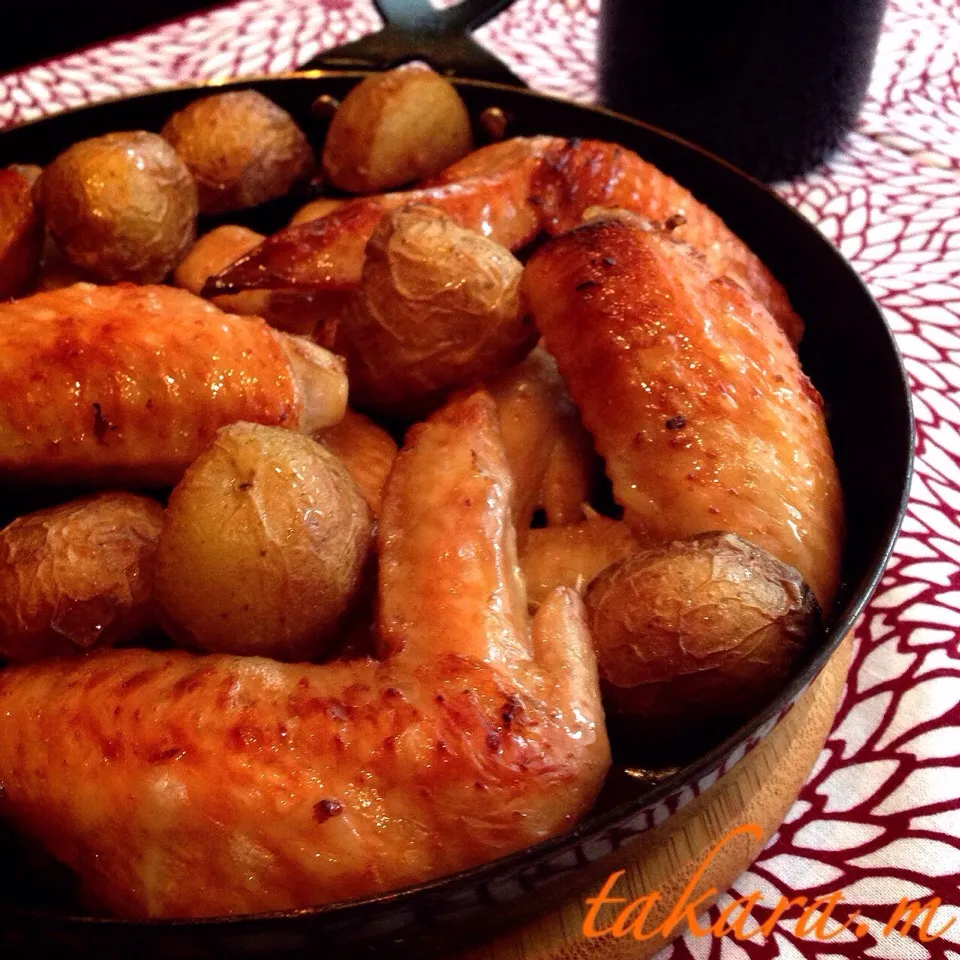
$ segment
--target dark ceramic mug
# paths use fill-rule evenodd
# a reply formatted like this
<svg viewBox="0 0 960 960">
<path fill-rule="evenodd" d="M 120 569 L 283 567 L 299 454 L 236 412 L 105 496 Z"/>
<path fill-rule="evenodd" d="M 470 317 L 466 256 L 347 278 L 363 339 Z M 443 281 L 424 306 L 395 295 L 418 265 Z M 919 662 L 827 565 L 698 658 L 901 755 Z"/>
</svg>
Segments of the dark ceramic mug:
<svg viewBox="0 0 960 960">
<path fill-rule="evenodd" d="M 717 154 L 760 179 L 769 181 L 796 176 L 821 162 L 853 126 L 868 88 L 886 0 L 601 0 L 599 64 L 600 95 L 607 106 L 677 134 Z"/>
</svg>

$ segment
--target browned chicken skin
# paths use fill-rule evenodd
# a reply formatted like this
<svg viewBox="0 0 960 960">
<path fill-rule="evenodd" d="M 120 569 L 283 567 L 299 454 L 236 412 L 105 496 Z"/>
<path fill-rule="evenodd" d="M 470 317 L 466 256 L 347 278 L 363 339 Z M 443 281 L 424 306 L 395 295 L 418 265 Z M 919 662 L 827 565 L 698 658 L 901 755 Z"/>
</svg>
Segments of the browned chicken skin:
<svg viewBox="0 0 960 960">
<path fill-rule="evenodd" d="M 307 432 L 338 422 L 345 410 L 347 385 L 343 362 L 314 344 L 277 332 L 258 319 L 227 315 L 185 291 L 159 286 L 79 284 L 0 305 L 0 476 L 17 479 L 133 481 L 158 485 L 175 482 L 221 426 L 240 420 L 287 426 Z"/>
<path fill-rule="evenodd" d="M 326 216 L 286 227 L 207 283 L 204 294 L 259 288 L 317 290 L 349 290 L 359 282 L 367 242 L 385 214 L 411 203 L 421 203 L 440 209 L 466 228 L 474 230 L 513 250 L 532 240 L 539 231 L 539 216 L 535 205 L 530 202 L 532 177 L 540 165 L 540 154 L 552 138 L 540 137 L 495 144 L 471 155 L 449 168 L 443 179 L 421 189 L 357 198 L 342 204 Z"/>
<path fill-rule="evenodd" d="M 841 493 L 819 395 L 802 372 L 796 352 L 767 309 L 729 277 L 715 277 L 705 259 L 627 216 L 611 216 L 590 222 L 550 242 L 533 257 L 524 276 L 524 290 L 536 322 L 597 445 L 629 524 L 644 543 L 664 542 L 711 530 L 735 531 L 801 571 L 826 609 L 837 588 L 843 528 Z"/>
<path fill-rule="evenodd" d="M 599 141 L 540 136 L 513 139 L 478 150 L 417 190 L 360 198 L 344 204 L 325 217 L 285 228 L 209 282 L 205 293 L 231 292 L 247 288 L 300 289 L 305 292 L 349 289 L 359 281 L 365 246 L 383 214 L 413 201 L 441 209 L 464 227 L 476 231 L 513 250 L 523 246 L 543 230 L 553 235 L 577 225 L 590 207 L 624 208 L 672 229 L 678 238 L 700 250 L 715 272 L 729 274 L 754 292 L 796 344 L 802 333 L 802 324 L 782 287 L 760 261 L 720 218 L 671 178 L 624 147 Z"/>
<path fill-rule="evenodd" d="M 579 599 L 567 589 L 553 592 L 530 625 L 527 619 L 510 515 L 510 478 L 491 399 L 478 393 L 453 402 L 413 432 L 388 482 L 381 522 L 380 629 L 388 657 L 318 666 L 283 664 L 260 658 L 128 650 L 46 662 L 0 672 L 0 810 L 80 874 L 87 892 L 120 915 L 162 917 L 219 915 L 301 907 L 394 889 L 487 861 L 566 830 L 592 805 L 610 762 L 594 658 Z"/>
</svg>

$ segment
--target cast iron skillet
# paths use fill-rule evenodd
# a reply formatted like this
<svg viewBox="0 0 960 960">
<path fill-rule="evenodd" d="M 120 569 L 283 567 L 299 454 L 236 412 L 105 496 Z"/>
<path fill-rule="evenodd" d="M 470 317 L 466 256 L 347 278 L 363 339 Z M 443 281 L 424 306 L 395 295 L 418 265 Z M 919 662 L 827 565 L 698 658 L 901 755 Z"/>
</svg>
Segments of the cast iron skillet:
<svg viewBox="0 0 960 960">
<path fill-rule="evenodd" d="M 628 858 L 631 841 L 709 786 L 767 734 L 814 679 L 861 612 L 881 576 L 904 513 L 912 467 L 913 427 L 908 387 L 895 344 L 879 310 L 851 268 L 817 230 L 758 183 L 696 147 L 633 119 L 536 94 L 518 87 L 516 77 L 464 34 L 507 5 L 510 0 L 470 0 L 439 15 L 426 0 L 380 0 L 377 7 L 391 21 L 384 32 L 327 56 L 325 66 L 370 68 L 424 55 L 446 73 L 469 71 L 485 79 L 456 81 L 473 116 L 493 105 L 510 116 L 509 136 L 542 133 L 616 141 L 661 167 L 716 211 L 756 251 L 785 286 L 808 328 L 800 350 L 805 369 L 823 395 L 845 495 L 848 529 L 840 593 L 825 634 L 776 701 L 707 753 L 659 780 L 632 776 L 625 772 L 635 760 L 628 744 L 618 743 L 609 787 L 591 815 L 570 833 L 486 865 L 395 893 L 313 909 L 209 921 L 122 921 L 86 915 L 73 901 L 59 897 L 55 884 L 32 885 L 14 859 L 0 855 L 0 943 L 9 951 L 77 956 L 200 957 L 310 957 L 349 949 L 352 956 L 391 957 L 446 953 L 530 915 L 581 887 L 588 888 Z M 0 166 L 13 162 L 45 163 L 73 142 L 96 134 L 128 129 L 158 130 L 169 115 L 208 90 L 198 86 L 142 95 L 62 114 L 0 134 Z M 363 74 L 356 70 L 324 71 L 216 85 L 217 90 L 255 88 L 285 107 L 318 139 L 321 133 L 310 106 L 321 93 L 341 98 Z M 250 223 L 262 229 L 277 228 L 293 210 L 275 205 L 258 212 Z"/>
</svg>

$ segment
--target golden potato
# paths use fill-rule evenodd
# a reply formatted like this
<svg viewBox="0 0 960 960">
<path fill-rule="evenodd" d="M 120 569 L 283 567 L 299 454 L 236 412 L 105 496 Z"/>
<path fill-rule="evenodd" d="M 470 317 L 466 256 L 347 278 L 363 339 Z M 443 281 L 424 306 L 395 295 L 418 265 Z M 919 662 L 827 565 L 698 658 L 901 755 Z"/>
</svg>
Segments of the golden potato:
<svg viewBox="0 0 960 960">
<path fill-rule="evenodd" d="M 390 434 L 364 415 L 348 410 L 344 418 L 339 424 L 317 433 L 314 437 L 336 455 L 351 474 L 363 494 L 374 517 L 379 517 L 384 489 L 398 451 L 397 445 Z"/>
<path fill-rule="evenodd" d="M 360 284 L 344 310 L 337 333 L 336 349 L 347 358 L 351 386 L 359 405 L 391 412 L 422 412 L 452 388 L 495 376 L 522 358 L 534 344 L 535 334 L 518 294 L 522 265 L 509 251 L 485 237 L 462 228 L 441 212 L 422 205 L 410 205 L 385 216 L 369 241 Z"/>
<path fill-rule="evenodd" d="M 163 518 L 162 506 L 149 498 L 125 493 L 101 493 L 17 518 L 0 533 L 0 654 L 12 661 L 24 662 L 128 642 L 154 625 L 153 566 Z"/>
<path fill-rule="evenodd" d="M 747 718 L 767 703 L 782 686 L 820 624 L 819 609 L 812 592 L 798 572 L 742 538 L 728 533 L 710 533 L 639 552 L 602 572 L 589 587 L 585 600 L 607 704 L 618 713 L 630 717 L 643 737 L 680 742 L 685 738 L 704 739 Z"/>
<path fill-rule="evenodd" d="M 526 580 L 528 601 L 537 606 L 558 586 L 566 586 L 583 593 L 598 574 L 612 565 L 638 551 L 641 546 L 625 523 L 601 515 L 595 514 L 578 523 L 529 530 L 520 562 Z"/>
<path fill-rule="evenodd" d="M 324 171 L 331 182 L 342 190 L 362 193 L 382 192 L 437 173 L 469 153 L 473 148 L 470 116 L 454 86 L 423 63 L 409 63 L 388 72 L 370 75 L 358 84 L 345 98 L 331 121 L 323 152 Z"/>
<path fill-rule="evenodd" d="M 156 589 L 164 623 L 175 640 L 202 650 L 266 656 L 289 661 L 317 659 L 328 653 L 343 619 L 358 595 L 371 546 L 372 522 L 365 499 L 346 469 L 331 452 L 308 437 L 279 428 L 239 422 L 220 430 L 213 444 L 194 462 L 170 497 L 158 549 Z"/>
<path fill-rule="evenodd" d="M 197 189 L 185 165 L 166 141 L 154 133 L 140 131 L 109 134 L 75 143 L 47 166 L 36 187 L 48 228 L 69 262 L 108 282 L 130 281 L 143 284 L 158 282 L 166 277 L 195 239 L 197 208 Z"/>
<path fill-rule="evenodd" d="M 196 100 L 169 118 L 160 133 L 183 159 L 197 182 L 200 211 L 207 215 L 252 207 L 286 194 L 295 182 L 309 175 L 314 166 L 313 152 L 304 134 L 289 113 L 258 92 L 248 90 L 221 93 Z"/>
<path fill-rule="evenodd" d="M 15 297 L 27 291 L 38 273 L 43 245 L 43 227 L 34 205 L 31 184 L 27 178 L 14 169 L 0 170 L 0 299 Z"/>
</svg>

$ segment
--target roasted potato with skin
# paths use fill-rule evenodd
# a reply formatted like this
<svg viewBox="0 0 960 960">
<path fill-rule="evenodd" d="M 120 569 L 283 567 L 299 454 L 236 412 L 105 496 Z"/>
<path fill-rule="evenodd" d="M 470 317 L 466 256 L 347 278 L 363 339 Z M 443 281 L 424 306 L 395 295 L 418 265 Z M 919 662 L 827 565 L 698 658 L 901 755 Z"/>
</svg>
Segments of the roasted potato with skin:
<svg viewBox="0 0 960 960">
<path fill-rule="evenodd" d="M 521 555 L 521 568 L 526 580 L 528 602 L 538 606 L 558 586 L 566 586 L 576 590 L 582 594 L 599 573 L 640 549 L 640 545 L 624 522 L 594 513 L 582 522 L 528 530 L 524 551 Z"/>
<path fill-rule="evenodd" d="M 290 114 L 257 91 L 248 90 L 221 93 L 198 99 L 170 117 L 160 133 L 183 159 L 196 180 L 201 213 L 212 214 L 248 208 L 285 195 L 297 181 L 307 177 L 314 166 L 314 157 L 307 139 Z"/>
<path fill-rule="evenodd" d="M 59 155 L 44 171 L 35 188 L 48 228 L 68 261 L 103 281 L 148 284 L 164 280 L 195 239 L 198 194 L 195 183 L 183 161 L 164 139 L 153 133 L 136 131 L 113 133 L 78 142 Z"/>
<path fill-rule="evenodd" d="M 733 533 L 710 533 L 638 552 L 601 573 L 589 587 L 585 600 L 607 704 L 652 744 L 704 740 L 754 714 L 781 688 L 820 624 L 819 608 L 811 590 L 796 570 Z"/>
<path fill-rule="evenodd" d="M 120 492 L 102 493 L 19 517 L 0 532 L 0 655 L 14 662 L 26 662 L 45 657 L 75 653 L 129 642 L 156 624 L 153 591 L 154 561 L 164 514 L 160 504 L 148 498 Z"/>
<path fill-rule="evenodd" d="M 469 113 L 454 86 L 424 63 L 409 63 L 390 71 L 365 78 L 344 99 L 331 120 L 323 152 L 323 168 L 330 182 L 341 189 L 358 193 L 379 193 L 436 174 L 470 152 L 473 146 Z"/>
<path fill-rule="evenodd" d="M 170 496 L 158 549 L 156 590 L 164 624 L 173 638 L 189 648 L 294 661 L 319 659 L 330 651 L 344 617 L 357 599 L 371 547 L 372 519 L 362 494 L 346 468 L 329 450 L 307 437 L 282 429 L 241 422 L 221 429 L 212 445 L 196 460 Z"/>
<path fill-rule="evenodd" d="M 13 168 L 0 171 L 0 299 L 18 296 L 28 290 L 38 273 L 43 245 L 43 226 L 35 208 L 30 181 L 22 174 Z"/>
<path fill-rule="evenodd" d="M 367 417 L 348 409 L 344 418 L 339 424 L 315 434 L 315 438 L 333 452 L 348 470 L 360 489 L 374 517 L 380 516 L 384 488 L 398 451 L 397 444 L 389 434 Z"/>
<path fill-rule="evenodd" d="M 451 218 L 427 206 L 410 205 L 385 216 L 369 242 L 361 280 L 344 310 L 337 333 L 336 350 L 347 358 L 351 389 L 359 405 L 396 415 L 425 412 L 450 389 L 495 376 L 521 359 L 536 340 L 518 292 L 523 266 L 509 251 L 486 238 L 458 226 Z"/>
</svg>

